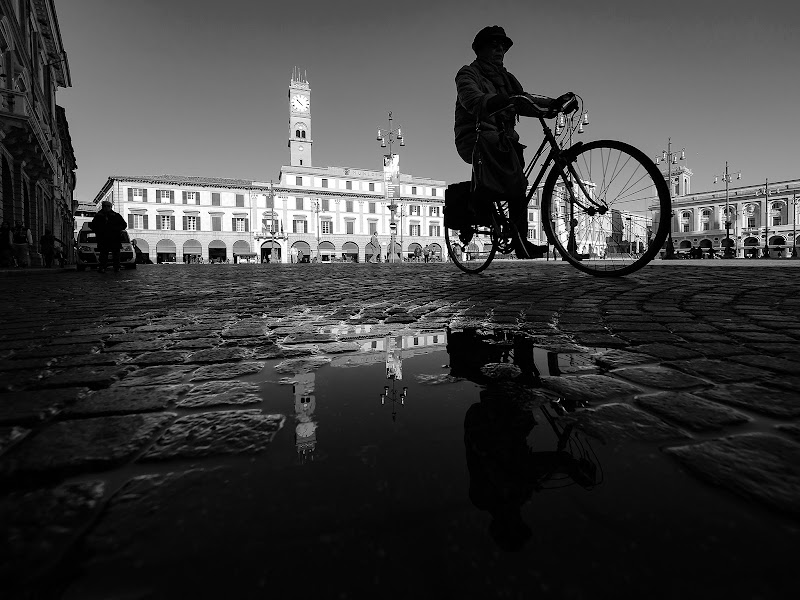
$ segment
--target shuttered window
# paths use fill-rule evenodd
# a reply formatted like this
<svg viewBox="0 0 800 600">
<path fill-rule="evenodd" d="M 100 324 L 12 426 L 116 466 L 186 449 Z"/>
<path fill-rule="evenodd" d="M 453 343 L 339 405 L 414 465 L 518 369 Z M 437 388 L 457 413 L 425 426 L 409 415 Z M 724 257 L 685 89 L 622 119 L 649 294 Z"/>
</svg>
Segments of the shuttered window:
<svg viewBox="0 0 800 600">
<path fill-rule="evenodd" d="M 212 206 L 220 206 L 220 193 L 212 193 Z"/>
<path fill-rule="evenodd" d="M 244 195 L 242 194 L 236 194 L 236 207 L 244 207 Z"/>
</svg>

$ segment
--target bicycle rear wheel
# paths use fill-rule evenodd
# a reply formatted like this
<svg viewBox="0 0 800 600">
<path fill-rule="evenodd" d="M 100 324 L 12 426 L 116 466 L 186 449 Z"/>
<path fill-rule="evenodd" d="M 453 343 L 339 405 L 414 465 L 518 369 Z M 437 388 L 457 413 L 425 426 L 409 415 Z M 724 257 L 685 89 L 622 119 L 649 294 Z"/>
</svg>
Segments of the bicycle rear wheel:
<svg viewBox="0 0 800 600">
<path fill-rule="evenodd" d="M 465 229 L 459 231 L 445 228 L 445 238 L 447 246 L 448 254 L 453 262 L 458 268 L 467 273 L 474 274 L 479 273 L 488 267 L 496 253 L 497 249 L 491 227 L 475 225 L 470 228 L 471 235 L 464 235 Z"/>
<path fill-rule="evenodd" d="M 566 168 L 553 167 L 544 184 L 541 209 L 543 229 L 563 259 L 582 271 L 598 276 L 622 276 L 634 272 L 650 262 L 663 246 L 669 231 L 671 210 L 669 190 L 663 176 L 653 162 L 641 151 L 626 143 L 612 140 L 600 140 L 577 146 L 565 153 Z M 588 200 L 576 182 L 579 178 L 589 195 Z M 569 194 L 570 185 L 575 195 Z"/>
</svg>

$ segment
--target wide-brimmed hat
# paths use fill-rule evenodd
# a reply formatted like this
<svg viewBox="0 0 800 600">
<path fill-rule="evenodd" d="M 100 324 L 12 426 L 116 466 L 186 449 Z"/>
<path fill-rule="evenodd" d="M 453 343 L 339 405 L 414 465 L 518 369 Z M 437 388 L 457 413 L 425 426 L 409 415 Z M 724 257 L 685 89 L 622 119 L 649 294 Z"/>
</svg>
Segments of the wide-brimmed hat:
<svg viewBox="0 0 800 600">
<path fill-rule="evenodd" d="M 476 35 L 472 44 L 472 48 L 477 54 L 477 49 L 482 45 L 492 39 L 498 39 L 502 40 L 506 51 L 513 45 L 513 41 L 507 36 L 503 28 L 495 25 L 496 26 L 488 26 L 479 31 Z"/>
</svg>

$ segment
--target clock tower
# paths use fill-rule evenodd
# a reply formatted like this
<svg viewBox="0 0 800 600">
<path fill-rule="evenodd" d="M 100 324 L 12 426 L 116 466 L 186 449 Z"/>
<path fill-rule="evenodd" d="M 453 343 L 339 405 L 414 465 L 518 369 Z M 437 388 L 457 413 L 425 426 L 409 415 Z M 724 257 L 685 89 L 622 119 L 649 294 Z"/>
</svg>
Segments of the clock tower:
<svg viewBox="0 0 800 600">
<path fill-rule="evenodd" d="M 290 166 L 312 166 L 312 153 L 310 98 L 310 87 L 305 74 L 294 68 L 289 88 L 289 105 L 290 109 L 289 130 Z"/>
</svg>

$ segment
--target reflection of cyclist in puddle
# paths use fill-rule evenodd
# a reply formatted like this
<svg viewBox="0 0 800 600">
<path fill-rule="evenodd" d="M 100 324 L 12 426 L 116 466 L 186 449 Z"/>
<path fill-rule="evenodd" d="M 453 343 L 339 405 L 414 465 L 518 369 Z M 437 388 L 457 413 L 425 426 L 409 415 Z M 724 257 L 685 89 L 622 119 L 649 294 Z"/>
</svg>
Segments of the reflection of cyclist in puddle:
<svg viewBox="0 0 800 600">
<path fill-rule="evenodd" d="M 514 392 L 535 386 L 538 374 L 533 363 L 533 345 L 527 338 L 496 333 L 488 335 L 469 330 L 453 334 L 448 330 L 448 351 L 450 355 L 451 374 L 465 377 L 477 383 L 486 384 L 480 395 L 481 400 L 468 409 L 464 424 L 464 440 L 470 480 L 469 498 L 477 508 L 488 511 L 493 518 L 488 530 L 496 543 L 504 550 L 520 550 L 532 534 L 530 527 L 522 520 L 521 509 L 535 491 L 541 491 L 549 481 L 566 477 L 586 488 L 597 485 L 597 470 L 590 453 L 583 444 L 572 438 L 572 427 L 561 428 L 547 405 L 541 407 L 542 413 L 557 435 L 558 443 L 556 450 L 535 452 L 529 447 L 527 438 L 537 423 L 531 408 L 524 407 Z M 492 362 L 508 362 L 511 357 L 523 374 L 514 381 L 522 387 L 491 383 L 479 373 L 482 366 Z"/>
</svg>

